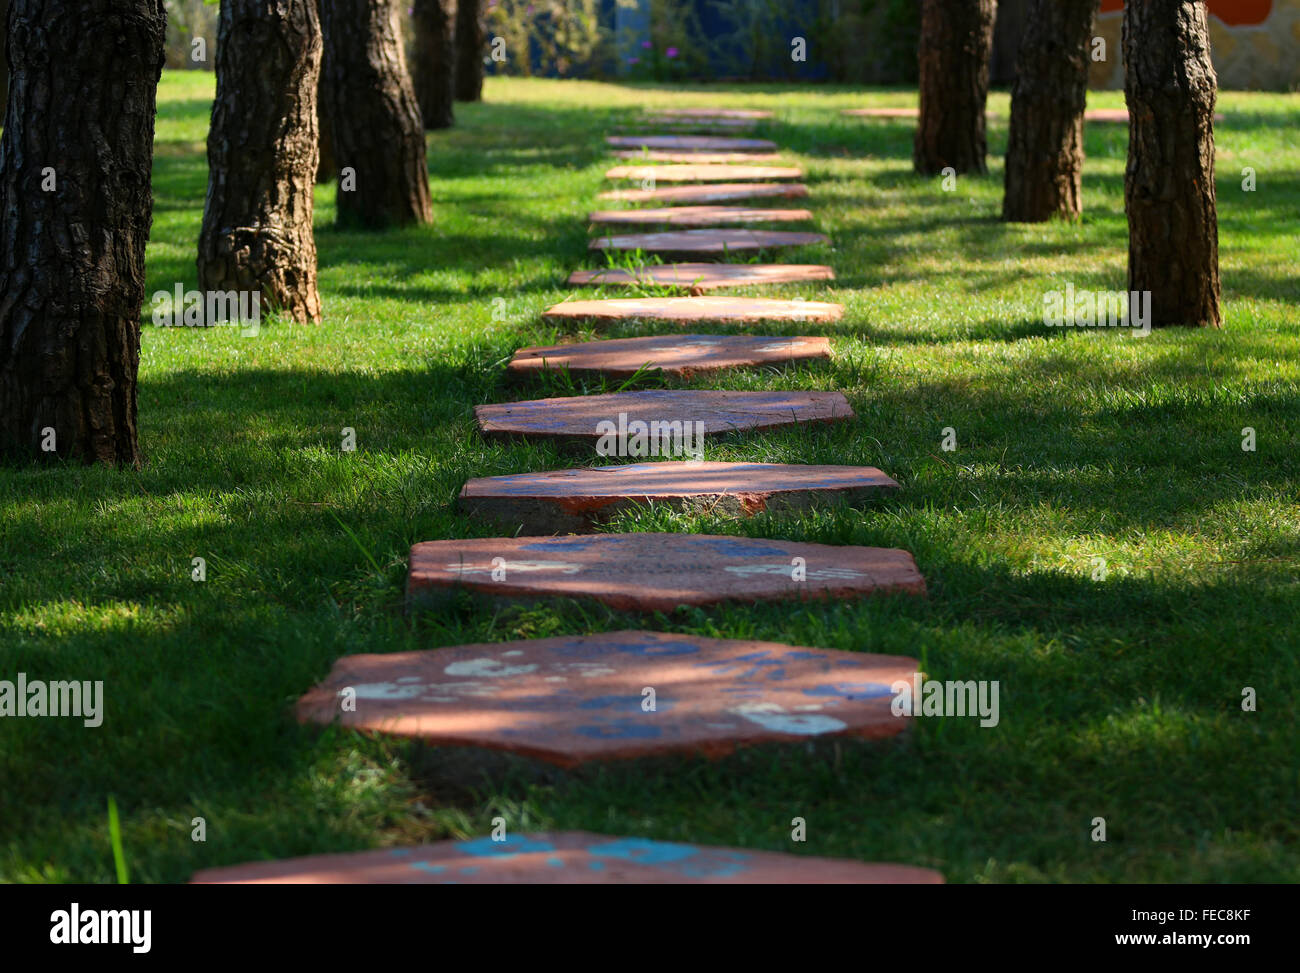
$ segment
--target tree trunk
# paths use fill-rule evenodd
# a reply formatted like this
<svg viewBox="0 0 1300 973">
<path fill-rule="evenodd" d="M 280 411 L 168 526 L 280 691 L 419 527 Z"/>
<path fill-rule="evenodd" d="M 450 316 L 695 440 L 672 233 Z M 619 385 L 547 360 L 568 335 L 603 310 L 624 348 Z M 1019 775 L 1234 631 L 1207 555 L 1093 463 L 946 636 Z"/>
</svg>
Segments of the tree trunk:
<svg viewBox="0 0 1300 973">
<path fill-rule="evenodd" d="M 1056 216 L 1071 221 L 1081 216 L 1081 175 L 1083 160 L 1083 124 L 1093 21 L 1100 0 L 1032 0 L 1013 85 L 1008 149 L 1006 159 L 1003 220 L 1017 222 L 1044 222 Z"/>
<path fill-rule="evenodd" d="M 6 54 L 7 18 L 9 5 L 8 0 L 0 0 L 0 105 L 7 103 L 8 89 L 8 63 Z"/>
<path fill-rule="evenodd" d="M 200 291 L 258 292 L 262 304 L 281 309 L 299 323 L 320 320 L 316 251 L 312 228 L 314 183 L 319 155 L 316 99 L 322 41 L 315 0 L 222 0 L 218 26 L 216 61 L 217 86 L 208 138 L 209 179 L 197 261 Z"/>
<path fill-rule="evenodd" d="M 914 167 L 919 174 L 935 174 L 950 166 L 958 173 L 986 172 L 986 135 L 985 106 L 988 88 L 989 54 L 991 49 L 995 14 L 995 0 L 923 0 L 919 57 L 920 111 L 914 145 Z"/>
<path fill-rule="evenodd" d="M 431 213 L 423 127 L 400 42 L 394 0 L 329 0 L 321 5 L 329 74 L 325 87 L 336 161 L 339 167 L 338 224 L 374 228 L 430 221 Z"/>
<path fill-rule="evenodd" d="M 165 14 L 162 0 L 10 0 L 8 42 L 12 76 L 0 154 L 0 452 L 22 455 L 74 457 L 83 461 L 138 466 L 137 395 L 141 311 L 145 286 L 144 255 L 152 218 L 151 174 L 157 86 L 164 61 Z"/>
<path fill-rule="evenodd" d="M 425 129 L 430 130 L 451 127 L 454 123 L 455 48 L 453 39 L 451 18 L 442 0 L 413 0 L 412 15 L 414 30 L 414 58 L 412 68 L 414 86 Z"/>
<path fill-rule="evenodd" d="M 326 107 L 331 103 L 326 91 L 327 80 L 330 75 L 329 68 L 328 49 L 324 42 L 322 27 L 322 50 L 316 104 L 319 133 L 319 159 L 316 177 L 316 183 L 330 183 L 338 177 L 338 169 L 334 156 L 331 120 Z M 318 20 L 323 24 L 323 14 L 321 13 L 320 0 L 316 0 Z"/>
<path fill-rule="evenodd" d="M 1129 230 L 1129 292 L 1151 292 L 1151 325 L 1221 326 L 1213 120 L 1218 82 L 1211 63 L 1205 4 L 1195 0 L 1150 0 L 1125 4 L 1123 27 L 1126 97 L 1130 118 L 1125 193 Z"/>
<path fill-rule="evenodd" d="M 455 97 L 457 101 L 468 102 L 481 101 L 484 75 L 483 54 L 486 41 L 486 30 L 483 17 L 482 0 L 457 0 L 455 35 Z"/>
</svg>

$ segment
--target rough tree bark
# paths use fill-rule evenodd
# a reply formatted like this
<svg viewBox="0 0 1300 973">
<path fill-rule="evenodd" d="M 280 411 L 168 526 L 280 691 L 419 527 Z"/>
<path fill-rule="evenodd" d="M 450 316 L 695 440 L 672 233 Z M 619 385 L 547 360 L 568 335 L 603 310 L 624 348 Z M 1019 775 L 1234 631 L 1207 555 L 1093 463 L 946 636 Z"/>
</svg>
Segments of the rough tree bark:
<svg viewBox="0 0 1300 973">
<path fill-rule="evenodd" d="M 1079 219 L 1082 211 L 1081 178 L 1083 159 L 1083 125 L 1093 20 L 1101 0 L 1031 0 L 1012 91 L 1009 139 L 1006 161 L 1003 221 L 1042 222 L 1057 217 L 1069 220 Z"/>
<path fill-rule="evenodd" d="M 324 40 L 322 27 L 322 51 L 316 102 L 319 133 L 319 159 L 316 179 L 316 183 L 327 183 L 332 181 L 338 176 L 338 168 L 335 162 L 331 129 L 332 123 L 327 110 L 329 102 L 326 92 L 326 86 L 329 75 L 328 60 L 328 50 Z M 321 0 L 317 0 L 317 18 L 323 23 L 323 15 L 321 11 Z"/>
<path fill-rule="evenodd" d="M 481 101 L 484 75 L 483 52 L 486 41 L 486 31 L 481 0 L 457 0 L 455 32 L 455 99 L 464 102 Z"/>
<path fill-rule="evenodd" d="M 329 76 L 324 87 L 336 162 L 339 168 L 338 224 L 374 228 L 430 221 L 431 215 L 423 125 L 400 42 L 394 0 L 329 0 L 321 5 Z"/>
<path fill-rule="evenodd" d="M 995 13 L 995 0 L 923 0 L 919 57 L 920 113 L 914 142 L 914 167 L 919 174 L 935 174 L 950 166 L 958 173 L 986 171 L 986 131 L 985 108 Z"/>
<path fill-rule="evenodd" d="M 0 105 L 7 103 L 8 89 L 8 63 L 5 50 L 7 33 L 8 0 L 0 0 Z"/>
<path fill-rule="evenodd" d="M 200 290 L 257 292 L 266 306 L 280 309 L 299 322 L 320 320 L 316 251 L 312 229 L 313 192 L 319 152 L 316 102 L 322 41 L 315 0 L 222 0 L 218 26 L 216 61 L 217 86 L 208 138 L 209 181 L 197 258 Z"/>
<path fill-rule="evenodd" d="M 452 127 L 454 121 L 455 48 L 452 30 L 452 20 L 443 0 L 413 0 L 412 15 L 414 29 L 412 74 L 414 86 L 425 129 L 430 130 Z"/>
<path fill-rule="evenodd" d="M 37 457 L 55 455 L 93 462 L 138 466 L 137 395 L 141 311 L 145 288 L 144 254 L 152 219 L 151 174 L 157 86 L 164 61 L 165 14 L 162 0 L 10 0 L 8 46 L 12 76 L 0 154 L 0 452 Z"/>
<path fill-rule="evenodd" d="M 1125 4 L 1123 33 L 1127 104 L 1130 117 L 1125 196 L 1129 228 L 1129 291 L 1151 292 L 1151 325 L 1221 326 L 1213 120 L 1218 82 L 1211 62 L 1206 7 L 1196 0 L 1150 0 Z"/>
</svg>

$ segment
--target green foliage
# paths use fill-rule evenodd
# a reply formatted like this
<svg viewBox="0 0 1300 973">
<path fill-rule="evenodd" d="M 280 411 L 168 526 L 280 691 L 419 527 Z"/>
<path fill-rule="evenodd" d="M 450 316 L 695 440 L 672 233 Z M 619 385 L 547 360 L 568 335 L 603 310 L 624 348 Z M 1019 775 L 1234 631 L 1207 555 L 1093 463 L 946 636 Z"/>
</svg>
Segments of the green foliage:
<svg viewBox="0 0 1300 973">
<path fill-rule="evenodd" d="M 549 3 L 523 0 L 501 0 L 489 14 L 490 29 L 507 40 L 508 51 L 531 51 L 528 58 L 512 56 L 506 64 L 493 66 L 496 73 L 604 77 L 616 67 L 621 77 L 662 82 L 689 79 L 763 80 L 798 77 L 806 66 L 791 59 L 791 36 L 806 38 L 809 65 L 824 65 L 827 80 L 864 83 L 898 82 L 915 79 L 920 5 L 913 0 L 805 0 L 793 5 L 786 0 L 634 0 L 618 0 L 619 7 L 634 10 L 649 7 L 644 33 L 630 28 L 611 36 L 611 25 L 598 25 L 596 0 L 553 0 Z M 710 14 L 708 23 L 730 25 L 728 29 L 706 34 L 702 13 Z"/>
<path fill-rule="evenodd" d="M 506 60 L 489 62 L 489 70 L 495 74 L 531 76 L 538 67 L 542 73 L 565 77 L 599 78 L 609 74 L 612 54 L 608 29 L 599 22 L 600 0 L 499 0 L 488 12 L 487 21 L 490 33 L 505 40 Z"/>
</svg>

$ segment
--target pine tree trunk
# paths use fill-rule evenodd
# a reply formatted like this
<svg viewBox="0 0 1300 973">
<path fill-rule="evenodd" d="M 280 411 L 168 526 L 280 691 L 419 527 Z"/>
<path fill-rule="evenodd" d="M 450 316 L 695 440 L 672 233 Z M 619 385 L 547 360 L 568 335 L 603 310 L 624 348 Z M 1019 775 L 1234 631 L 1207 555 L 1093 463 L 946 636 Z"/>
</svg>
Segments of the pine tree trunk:
<svg viewBox="0 0 1300 973">
<path fill-rule="evenodd" d="M 316 104 L 319 133 L 319 159 L 316 179 L 316 183 L 330 183 L 338 177 L 338 168 L 335 162 L 332 135 L 332 123 L 326 107 L 331 103 L 326 91 L 327 80 L 330 75 L 329 68 L 328 49 L 324 42 L 323 25 L 322 27 L 322 50 Z M 317 0 L 317 10 L 318 20 L 323 24 L 323 16 L 320 4 L 322 0 Z"/>
<path fill-rule="evenodd" d="M 919 57 L 920 111 L 914 145 L 914 167 L 919 174 L 935 174 L 950 166 L 958 173 L 986 173 L 986 133 L 985 108 L 995 13 L 995 0 L 923 0 Z"/>
<path fill-rule="evenodd" d="M 414 52 L 412 68 L 414 86 L 425 129 L 430 130 L 451 127 L 454 123 L 455 48 L 452 31 L 452 21 L 443 0 L 413 0 L 412 15 L 414 30 Z"/>
<path fill-rule="evenodd" d="M 431 201 L 427 175 L 423 125 L 399 37 L 394 0 L 329 0 L 321 5 L 329 75 L 325 87 L 336 162 L 339 168 L 338 221 L 341 226 L 381 227 L 426 222 L 431 219 Z"/>
<path fill-rule="evenodd" d="M 0 154 L 0 452 L 21 455 L 74 457 L 83 461 L 138 466 L 137 395 L 141 313 L 145 284 L 144 255 L 152 218 L 151 174 L 157 86 L 164 61 L 165 14 L 162 0 L 10 0 L 8 46 L 12 76 Z"/>
<path fill-rule="evenodd" d="M 312 228 L 314 184 L 319 154 L 316 100 L 322 42 L 315 0 L 221 0 L 216 55 L 217 86 L 208 138 L 209 180 L 197 260 L 200 291 L 258 292 L 265 307 L 281 309 L 299 323 L 320 320 L 316 251 Z"/>
<path fill-rule="evenodd" d="M 1089 66 L 1090 39 L 1099 0 L 1032 0 L 1018 59 L 1016 79 L 1012 89 L 1010 131 L 1006 160 L 1003 220 L 1018 222 L 1043 222 L 1056 217 L 1072 221 L 1082 216 L 1081 174 L 1084 155 L 1083 124 Z"/>
<path fill-rule="evenodd" d="M 486 30 L 483 17 L 482 0 L 457 0 L 455 35 L 455 97 L 457 101 L 468 102 L 481 101 L 484 75 L 483 53 L 486 42 Z"/>
<path fill-rule="evenodd" d="M 1130 118 L 1125 193 L 1129 230 L 1129 291 L 1151 292 L 1151 325 L 1221 326 L 1213 120 L 1218 82 L 1211 61 L 1205 4 L 1194 0 L 1151 0 L 1126 4 L 1123 23 L 1126 97 Z"/>
<path fill-rule="evenodd" d="M 9 5 L 8 0 L 0 0 L 0 105 L 7 103 L 8 89 L 8 63 L 5 49 L 6 44 L 4 39 L 7 35 L 7 18 Z"/>
</svg>

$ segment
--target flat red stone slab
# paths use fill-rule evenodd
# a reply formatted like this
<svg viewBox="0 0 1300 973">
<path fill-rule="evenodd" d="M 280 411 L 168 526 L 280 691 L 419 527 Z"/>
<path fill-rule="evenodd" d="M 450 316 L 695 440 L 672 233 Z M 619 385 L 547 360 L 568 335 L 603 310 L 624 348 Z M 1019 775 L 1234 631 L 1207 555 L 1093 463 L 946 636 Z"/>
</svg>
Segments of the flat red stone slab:
<svg viewBox="0 0 1300 973">
<path fill-rule="evenodd" d="M 686 334 L 680 335 L 637 337 L 548 346 L 526 347 L 518 350 L 507 367 L 508 373 L 516 377 L 547 371 L 567 370 L 574 374 L 603 375 L 613 378 L 627 378 L 646 370 L 686 378 L 697 374 L 733 368 L 830 358 L 829 339 L 824 337 L 779 337 L 748 335 L 713 335 Z"/>
<path fill-rule="evenodd" d="M 649 108 L 645 110 L 648 115 L 683 118 L 719 118 L 759 120 L 773 118 L 773 112 L 769 110 L 697 107 L 684 107 L 682 108 Z"/>
<path fill-rule="evenodd" d="M 836 303 L 744 297 L 667 297 L 568 301 L 549 307 L 543 314 L 542 318 L 600 322 L 630 320 L 657 321 L 682 324 L 719 323 L 750 323 L 766 321 L 799 321 L 834 322 L 842 318 L 843 306 Z"/>
<path fill-rule="evenodd" d="M 616 166 L 604 173 L 607 179 L 652 180 L 659 182 L 701 182 L 750 181 L 803 178 L 804 173 L 802 169 L 794 167 L 729 165 L 688 165 L 667 164 L 648 166 Z"/>
<path fill-rule="evenodd" d="M 862 109 L 846 109 L 841 112 L 846 116 L 855 117 L 897 119 L 914 119 L 919 117 L 919 108 L 864 108 Z"/>
<path fill-rule="evenodd" d="M 813 214 L 808 210 L 735 206 L 710 206 L 706 205 L 599 211 L 591 212 L 588 218 L 591 223 L 610 225 L 653 225 L 662 224 L 678 226 L 708 227 L 721 225 L 772 222 L 800 222 L 810 220 Z"/>
<path fill-rule="evenodd" d="M 679 117 L 656 115 L 648 115 L 634 127 L 641 128 L 650 125 L 665 126 L 673 130 L 684 130 L 725 134 L 733 132 L 744 132 L 753 130 L 757 124 L 756 120 L 730 118 L 713 116 Z"/>
<path fill-rule="evenodd" d="M 601 236 L 589 240 L 589 250 L 633 251 L 640 250 L 648 253 L 713 254 L 757 251 L 785 247 L 813 245 L 828 243 L 830 239 L 823 234 L 808 232 L 756 230 L 739 228 L 726 229 L 697 229 Z"/>
<path fill-rule="evenodd" d="M 882 864 L 574 832 L 511 834 L 496 842 L 490 836 L 460 841 L 445 841 L 413 847 L 311 856 L 203 870 L 192 875 L 191 884 L 259 883 L 296 884 L 759 884 L 778 885 L 833 884 L 944 884 L 941 873 L 911 866 Z"/>
<path fill-rule="evenodd" d="M 633 421 L 688 424 L 703 423 L 704 435 L 758 431 L 782 426 L 853 419 L 854 413 L 842 393 L 833 391 L 784 391 L 674 390 L 656 389 L 650 390 L 520 401 L 476 406 L 475 413 L 480 431 L 485 435 L 600 440 L 604 434 L 597 427 L 603 422 Z"/>
<path fill-rule="evenodd" d="M 842 112 L 845 116 L 876 118 L 919 118 L 919 108 L 875 108 L 873 109 L 847 109 Z M 1129 115 L 1127 109 L 1092 109 L 1085 111 L 1084 116 L 1086 122 L 1111 123 L 1128 123 Z M 1223 114 L 1215 114 L 1215 121 L 1224 120 Z M 1001 118 L 999 114 L 990 112 L 988 117 Z"/>
<path fill-rule="evenodd" d="M 589 532 L 621 511 L 652 504 L 667 504 L 677 509 L 732 516 L 749 516 L 761 512 L 786 513 L 803 511 L 824 502 L 841 500 L 854 505 L 898 489 L 898 483 L 872 467 L 822 466 L 712 462 L 660 462 L 562 470 L 472 479 L 466 483 L 459 496 L 459 508 L 476 521 L 489 521 L 507 529 L 535 533 Z"/>
<path fill-rule="evenodd" d="M 634 272 L 621 268 L 573 271 L 568 280 L 569 285 L 615 286 L 642 286 L 647 285 L 682 288 L 695 295 L 711 289 L 834 279 L 833 269 L 826 265 L 699 263 L 675 263 L 663 265 L 649 265 Z"/>
<path fill-rule="evenodd" d="M 778 153 L 723 153 L 620 150 L 613 153 L 616 158 L 652 163 L 723 164 L 739 163 L 744 164 L 771 163 L 779 161 L 781 157 Z"/>
<path fill-rule="evenodd" d="M 750 139 L 714 136 L 666 135 L 619 135 L 606 137 L 606 143 L 617 148 L 643 148 L 686 151 L 691 150 L 729 152 L 760 151 L 768 152 L 777 150 L 776 143 L 763 139 Z"/>
<path fill-rule="evenodd" d="M 621 759 L 695 752 L 714 759 L 744 746 L 830 735 L 878 739 L 904 733 L 911 719 L 891 712 L 894 683 L 912 685 L 918 669 L 916 659 L 759 642 L 634 631 L 474 644 L 435 650 L 346 656 L 338 660 L 326 680 L 300 698 L 295 709 L 298 721 L 415 738 L 429 744 L 496 748 L 570 767 L 595 759 Z M 644 687 L 654 689 L 655 710 L 642 709 Z M 355 695 L 355 708 L 343 709 L 340 698 L 350 688 Z"/>
<path fill-rule="evenodd" d="M 693 185 L 658 187 L 652 190 L 640 189 L 625 189 L 602 192 L 596 198 L 637 202 L 686 203 L 714 203 L 756 198 L 801 198 L 809 195 L 806 185 L 795 183 L 728 183 L 708 185 Z"/>
<path fill-rule="evenodd" d="M 1127 109 L 1091 109 L 1084 112 L 1085 121 L 1102 123 L 1127 124 L 1129 120 L 1129 114 Z M 1214 121 L 1223 121 L 1226 116 L 1217 112 L 1214 116 Z"/>
<path fill-rule="evenodd" d="M 888 593 L 925 594 L 925 584 L 910 553 L 895 549 L 842 546 L 712 535 L 659 533 L 597 534 L 546 537 L 484 538 L 422 542 L 411 548 L 407 590 L 408 605 L 438 605 L 460 590 L 499 599 L 590 598 L 621 611 L 670 612 L 679 607 L 780 600 L 828 600 Z M 801 558 L 804 580 L 793 580 L 801 563 Z"/>
</svg>

